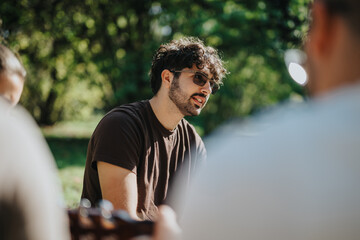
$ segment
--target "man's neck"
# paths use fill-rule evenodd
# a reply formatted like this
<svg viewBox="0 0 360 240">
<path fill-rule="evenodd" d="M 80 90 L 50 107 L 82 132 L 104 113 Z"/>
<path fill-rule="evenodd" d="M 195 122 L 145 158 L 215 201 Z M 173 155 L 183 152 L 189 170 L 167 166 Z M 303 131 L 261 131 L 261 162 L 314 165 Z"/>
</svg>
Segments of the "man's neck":
<svg viewBox="0 0 360 240">
<path fill-rule="evenodd" d="M 180 121 L 184 116 L 179 110 L 176 106 L 167 96 L 159 94 L 158 94 L 151 99 L 150 100 L 150 104 L 154 113 L 159 121 L 166 129 L 170 130 L 174 130 Z"/>
</svg>

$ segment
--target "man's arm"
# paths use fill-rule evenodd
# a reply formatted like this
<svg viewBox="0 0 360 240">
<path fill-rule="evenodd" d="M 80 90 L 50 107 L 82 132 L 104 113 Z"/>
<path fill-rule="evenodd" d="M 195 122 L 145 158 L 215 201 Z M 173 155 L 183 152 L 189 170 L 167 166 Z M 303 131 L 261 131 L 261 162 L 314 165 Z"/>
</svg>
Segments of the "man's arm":
<svg viewBox="0 0 360 240">
<path fill-rule="evenodd" d="M 97 161 L 97 165 L 100 184 L 101 189 L 102 193 L 102 198 L 108 200 L 113 204 L 115 209 L 122 209 L 127 211 L 131 217 L 137 220 L 141 220 L 137 215 L 138 192 L 137 185 L 137 178 L 136 174 L 131 171 L 121 167 L 101 161 Z"/>
</svg>

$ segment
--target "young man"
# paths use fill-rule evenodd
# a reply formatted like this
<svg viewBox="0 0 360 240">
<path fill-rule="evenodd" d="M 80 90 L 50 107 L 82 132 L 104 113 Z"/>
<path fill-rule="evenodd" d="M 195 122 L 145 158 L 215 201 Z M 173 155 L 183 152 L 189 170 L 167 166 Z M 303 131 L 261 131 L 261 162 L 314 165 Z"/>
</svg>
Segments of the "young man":
<svg viewBox="0 0 360 240">
<path fill-rule="evenodd" d="M 17 104 L 20 98 L 23 88 L 26 75 L 26 72 L 24 68 L 17 57 L 7 48 L 4 45 L 0 44 L 0 96 L 6 100 L 13 106 Z"/>
<path fill-rule="evenodd" d="M 184 38 L 160 46 L 154 57 L 150 72 L 151 84 L 154 95 L 153 99 L 123 105 L 112 110 L 101 120 L 94 132 L 89 143 L 84 178 L 82 197 L 90 200 L 93 205 L 97 204 L 100 199 L 106 199 L 112 202 L 116 209 L 124 209 L 135 219 L 154 219 L 157 214 L 157 206 L 163 203 L 171 187 L 175 174 L 181 173 L 185 182 L 189 180 L 197 164 L 205 158 L 206 152 L 203 142 L 192 126 L 182 117 L 199 115 L 201 111 L 205 106 L 211 94 L 217 91 L 226 72 L 216 50 L 210 47 L 204 46 L 200 40 L 193 38 Z"/>
</svg>

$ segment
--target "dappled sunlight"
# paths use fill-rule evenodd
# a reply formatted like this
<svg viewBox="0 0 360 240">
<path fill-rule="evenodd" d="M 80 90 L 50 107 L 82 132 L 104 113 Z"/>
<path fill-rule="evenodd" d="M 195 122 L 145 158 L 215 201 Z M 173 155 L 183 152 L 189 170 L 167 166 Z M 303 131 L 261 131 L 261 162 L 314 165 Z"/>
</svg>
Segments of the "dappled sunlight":
<svg viewBox="0 0 360 240">
<path fill-rule="evenodd" d="M 308 77 L 306 72 L 302 66 L 296 63 L 290 63 L 288 69 L 290 76 L 292 77 L 294 81 L 301 85 L 305 85 L 307 82 Z"/>
</svg>

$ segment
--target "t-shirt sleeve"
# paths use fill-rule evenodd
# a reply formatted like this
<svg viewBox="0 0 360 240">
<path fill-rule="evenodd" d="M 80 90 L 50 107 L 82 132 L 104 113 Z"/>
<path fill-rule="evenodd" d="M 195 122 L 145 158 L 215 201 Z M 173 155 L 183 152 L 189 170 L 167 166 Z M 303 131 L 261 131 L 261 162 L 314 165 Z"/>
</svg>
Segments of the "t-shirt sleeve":
<svg viewBox="0 0 360 240">
<path fill-rule="evenodd" d="M 105 116 L 98 125 L 93 135 L 92 143 L 93 152 L 91 161 L 93 169 L 96 168 L 96 162 L 101 161 L 125 168 L 135 173 L 139 162 L 141 143 L 140 137 L 141 131 L 136 117 L 126 112 L 112 112 Z"/>
</svg>

